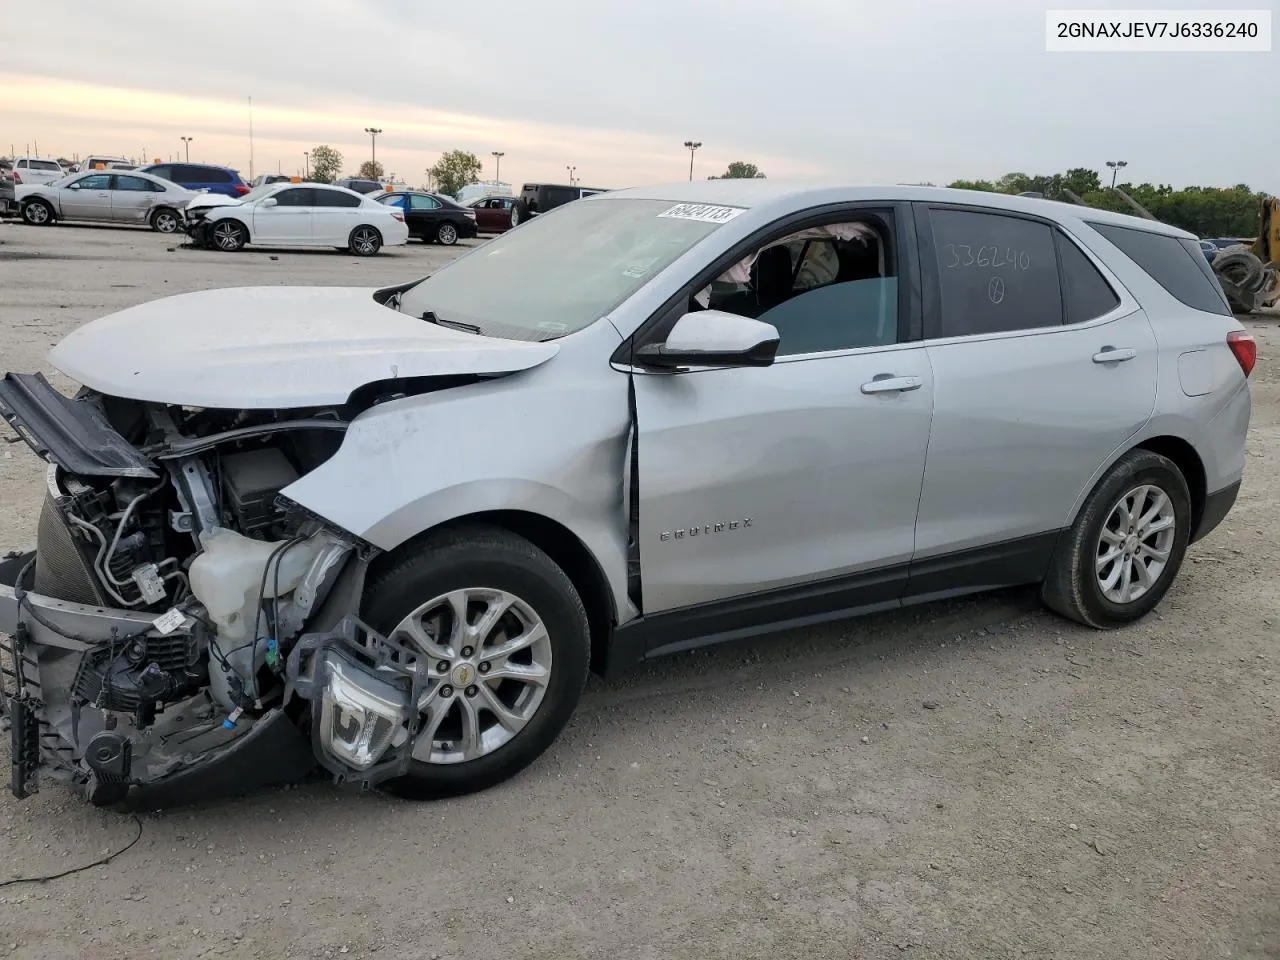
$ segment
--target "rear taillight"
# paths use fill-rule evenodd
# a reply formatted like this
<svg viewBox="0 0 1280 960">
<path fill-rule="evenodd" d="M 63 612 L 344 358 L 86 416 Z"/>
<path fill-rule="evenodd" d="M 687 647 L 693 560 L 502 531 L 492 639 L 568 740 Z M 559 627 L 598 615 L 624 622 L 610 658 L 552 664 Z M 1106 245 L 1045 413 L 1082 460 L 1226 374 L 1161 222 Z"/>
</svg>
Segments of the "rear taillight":
<svg viewBox="0 0 1280 960">
<path fill-rule="evenodd" d="M 1240 366 L 1246 377 L 1250 375 L 1256 364 L 1257 356 L 1257 344 L 1255 338 L 1249 333 L 1245 331 L 1230 331 L 1227 336 L 1227 344 Z"/>
<path fill-rule="evenodd" d="M 20 184 L 23 182 L 21 177 L 19 173 L 15 170 L 13 173 L 13 180 L 15 184 Z"/>
<path fill-rule="evenodd" d="M 404 217 L 402 213 L 392 211 L 392 215 L 395 220 L 399 222 L 404 222 Z"/>
<path fill-rule="evenodd" d="M 250 187 L 246 185 L 241 183 L 242 184 L 235 184 L 234 188 L 237 194 L 242 195 L 246 194 L 250 191 Z"/>
<path fill-rule="evenodd" d="M 466 211 L 464 214 L 465 217 L 469 219 L 475 220 L 477 215 L 474 211 Z"/>
</svg>

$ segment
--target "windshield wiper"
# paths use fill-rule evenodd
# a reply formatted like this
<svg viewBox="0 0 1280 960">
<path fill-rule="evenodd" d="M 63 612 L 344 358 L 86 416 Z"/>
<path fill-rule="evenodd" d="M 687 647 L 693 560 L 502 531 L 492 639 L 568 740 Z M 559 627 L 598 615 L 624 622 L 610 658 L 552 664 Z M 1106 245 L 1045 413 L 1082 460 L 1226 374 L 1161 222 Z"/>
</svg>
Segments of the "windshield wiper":
<svg viewBox="0 0 1280 960">
<path fill-rule="evenodd" d="M 468 324 L 460 321 L 450 320 L 446 320 L 437 316 L 433 311 L 427 310 L 422 313 L 420 319 L 437 325 L 459 329 L 479 335 L 481 334 L 481 329 L 478 325 Z"/>
</svg>

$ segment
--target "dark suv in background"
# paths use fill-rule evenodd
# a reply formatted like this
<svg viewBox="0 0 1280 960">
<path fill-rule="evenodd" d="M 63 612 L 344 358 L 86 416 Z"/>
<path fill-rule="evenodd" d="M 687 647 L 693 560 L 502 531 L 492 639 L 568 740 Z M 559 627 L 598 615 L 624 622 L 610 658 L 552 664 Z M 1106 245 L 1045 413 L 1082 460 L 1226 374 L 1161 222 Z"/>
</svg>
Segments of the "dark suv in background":
<svg viewBox="0 0 1280 960">
<path fill-rule="evenodd" d="M 518 202 L 512 213 L 511 226 L 515 226 L 535 216 L 582 197 L 602 192 L 606 192 L 607 188 L 589 188 L 573 185 L 549 184 L 532 184 L 526 183 L 522 187 Z"/>
<path fill-rule="evenodd" d="M 378 181 L 364 178 L 343 178 L 334 181 L 334 185 L 342 187 L 366 195 L 380 191 L 384 189 L 383 183 Z"/>
<path fill-rule="evenodd" d="M 206 164 L 186 163 L 161 163 L 140 167 L 141 171 L 176 183 L 188 189 L 236 197 L 244 196 L 251 189 L 236 170 L 230 168 Z"/>
</svg>

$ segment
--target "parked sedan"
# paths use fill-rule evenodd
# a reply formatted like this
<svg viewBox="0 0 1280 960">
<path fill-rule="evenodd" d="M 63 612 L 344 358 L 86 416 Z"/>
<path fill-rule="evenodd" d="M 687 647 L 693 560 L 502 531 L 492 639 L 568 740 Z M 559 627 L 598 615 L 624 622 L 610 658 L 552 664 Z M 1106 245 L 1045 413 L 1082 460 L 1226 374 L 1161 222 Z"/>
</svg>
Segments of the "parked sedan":
<svg viewBox="0 0 1280 960">
<path fill-rule="evenodd" d="M 186 230 L 197 244 L 228 252 L 240 250 L 247 244 L 279 246 L 332 246 L 360 256 L 374 256 L 385 246 L 406 244 L 409 234 L 404 214 L 345 188 L 315 184 L 278 183 L 258 187 L 240 200 L 204 193 L 186 207 Z"/>
<path fill-rule="evenodd" d="M 181 210 L 198 194 L 155 176 L 135 171 L 125 172 L 96 171 L 71 175 L 49 184 L 19 185 L 16 189 L 16 198 L 23 220 L 30 225 L 43 226 L 59 221 L 80 221 L 146 225 L 160 233 L 174 233 L 181 229 L 183 222 Z"/>
<path fill-rule="evenodd" d="M 517 198 L 508 196 L 489 196 L 474 201 L 469 205 L 476 213 L 477 227 L 480 232 L 489 233 L 502 233 L 510 229 L 514 224 L 513 212 L 518 202 Z"/>
<path fill-rule="evenodd" d="M 401 210 L 408 225 L 410 236 L 428 243 L 435 241 L 444 245 L 453 245 L 460 239 L 468 239 L 477 237 L 476 212 L 442 195 L 415 191 L 396 191 L 378 195 L 375 202 Z"/>
</svg>

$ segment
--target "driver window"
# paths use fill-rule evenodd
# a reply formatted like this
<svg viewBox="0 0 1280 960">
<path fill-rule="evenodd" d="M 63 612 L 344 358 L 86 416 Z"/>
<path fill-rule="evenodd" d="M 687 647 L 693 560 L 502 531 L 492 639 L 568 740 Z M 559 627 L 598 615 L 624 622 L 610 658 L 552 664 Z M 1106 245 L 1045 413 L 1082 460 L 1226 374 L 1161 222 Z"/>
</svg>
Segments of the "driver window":
<svg viewBox="0 0 1280 960">
<path fill-rule="evenodd" d="M 887 345 L 898 342 L 898 286 L 890 232 L 878 217 L 811 228 L 774 240 L 735 265 L 695 297 L 700 307 L 738 314 L 772 324 L 779 332 L 778 357 Z"/>
</svg>

